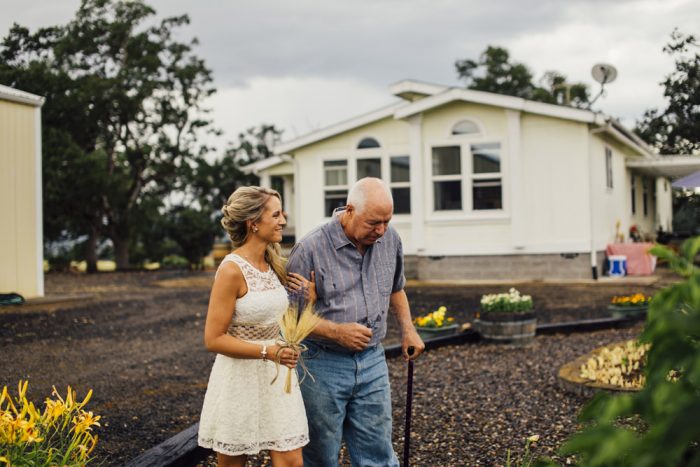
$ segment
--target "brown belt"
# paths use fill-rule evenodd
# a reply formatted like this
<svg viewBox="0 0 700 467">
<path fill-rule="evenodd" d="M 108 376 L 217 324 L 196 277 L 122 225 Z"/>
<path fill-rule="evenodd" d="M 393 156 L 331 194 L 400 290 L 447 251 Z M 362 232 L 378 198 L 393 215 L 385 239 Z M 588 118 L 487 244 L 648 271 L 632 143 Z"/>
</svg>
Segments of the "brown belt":
<svg viewBox="0 0 700 467">
<path fill-rule="evenodd" d="M 229 335 L 243 339 L 252 340 L 270 340 L 278 338 L 280 333 L 280 328 L 278 324 L 261 324 L 239 323 L 232 323 L 229 327 L 227 333 Z"/>
</svg>

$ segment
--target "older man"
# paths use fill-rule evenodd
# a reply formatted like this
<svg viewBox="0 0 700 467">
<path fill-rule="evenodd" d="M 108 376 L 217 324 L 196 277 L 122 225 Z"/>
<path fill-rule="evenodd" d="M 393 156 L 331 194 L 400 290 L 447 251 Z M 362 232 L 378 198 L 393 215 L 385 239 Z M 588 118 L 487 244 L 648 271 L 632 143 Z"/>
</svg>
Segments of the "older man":
<svg viewBox="0 0 700 467">
<path fill-rule="evenodd" d="M 301 387 L 308 417 L 310 442 L 303 450 L 304 463 L 308 466 L 326 466 L 337 465 L 341 439 L 345 440 L 353 465 L 364 466 L 399 466 L 391 444 L 392 416 L 388 371 L 380 341 L 386 334 L 388 308 L 392 309 L 400 326 L 404 358 L 416 358 L 425 348 L 412 323 L 408 301 L 404 290 L 403 255 L 400 237 L 389 225 L 393 212 L 393 202 L 390 190 L 379 178 L 365 178 L 358 181 L 349 192 L 346 207 L 337 209 L 328 223 L 316 229 L 299 241 L 290 254 L 288 270 L 309 277 L 314 271 L 317 294 L 316 310 L 324 319 L 305 342 L 308 348 L 303 360 L 316 381 L 307 379 Z M 416 348 L 412 356 L 408 356 L 408 346 Z"/>
</svg>

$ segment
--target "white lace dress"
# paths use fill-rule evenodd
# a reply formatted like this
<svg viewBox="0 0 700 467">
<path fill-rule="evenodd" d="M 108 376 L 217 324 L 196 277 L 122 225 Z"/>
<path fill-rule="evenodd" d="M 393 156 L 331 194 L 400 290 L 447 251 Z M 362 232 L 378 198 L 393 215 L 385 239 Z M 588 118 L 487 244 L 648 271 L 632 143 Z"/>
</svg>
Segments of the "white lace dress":
<svg viewBox="0 0 700 467">
<path fill-rule="evenodd" d="M 258 359 L 237 359 L 218 354 L 213 365 L 202 409 L 198 437 L 199 445 L 227 455 L 255 454 L 262 450 L 289 451 L 306 445 L 309 441 L 306 415 L 295 371 L 293 371 L 293 389 L 290 395 L 283 390 L 288 368 L 281 365 L 279 376 L 274 384 L 270 384 L 276 373 L 275 362 Z M 228 254 L 222 262 L 234 262 L 240 267 L 247 283 L 248 293 L 237 300 L 232 325 L 268 327 L 275 324 L 288 305 L 287 293 L 272 269 L 262 273 L 237 254 Z M 245 339 L 251 342 L 270 345 L 276 343 L 273 339 Z"/>
</svg>

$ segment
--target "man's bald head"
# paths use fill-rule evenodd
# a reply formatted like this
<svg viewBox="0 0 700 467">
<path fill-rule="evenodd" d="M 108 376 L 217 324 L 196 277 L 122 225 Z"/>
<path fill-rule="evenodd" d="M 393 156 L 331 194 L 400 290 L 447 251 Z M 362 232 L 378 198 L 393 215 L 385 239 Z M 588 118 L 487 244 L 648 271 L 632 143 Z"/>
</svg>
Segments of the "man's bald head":
<svg viewBox="0 0 700 467">
<path fill-rule="evenodd" d="M 348 194 L 346 205 L 352 205 L 357 212 L 361 213 L 365 212 L 368 208 L 376 205 L 381 208 L 386 209 L 387 207 L 393 211 L 393 199 L 391 191 L 384 181 L 378 178 L 372 177 L 366 177 L 357 181 L 351 188 Z"/>
<path fill-rule="evenodd" d="M 382 180 L 377 178 L 368 177 L 359 180 L 350 189 L 347 200 L 347 206 L 343 214 L 341 221 L 345 234 L 361 251 L 372 245 L 385 234 L 393 213 L 393 200 L 390 189 Z"/>
</svg>

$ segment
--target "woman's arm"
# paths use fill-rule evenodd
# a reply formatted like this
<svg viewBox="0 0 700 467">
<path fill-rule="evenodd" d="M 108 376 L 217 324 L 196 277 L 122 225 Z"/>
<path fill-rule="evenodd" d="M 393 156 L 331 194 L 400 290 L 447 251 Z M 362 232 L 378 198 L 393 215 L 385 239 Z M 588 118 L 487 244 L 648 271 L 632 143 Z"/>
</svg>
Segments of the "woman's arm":
<svg viewBox="0 0 700 467">
<path fill-rule="evenodd" d="M 232 336 L 227 333 L 231 320 L 235 312 L 236 300 L 247 293 L 247 287 L 241 269 L 234 263 L 230 262 L 225 264 L 219 269 L 212 288 L 206 320 L 204 334 L 204 343 L 208 351 L 217 353 L 233 358 L 256 359 L 262 359 L 262 345 L 248 342 Z M 290 349 L 284 349 L 280 355 L 280 363 L 292 368 L 296 365 L 298 356 Z M 267 359 L 275 360 L 280 349 L 279 345 L 275 344 L 267 347 Z"/>
</svg>

